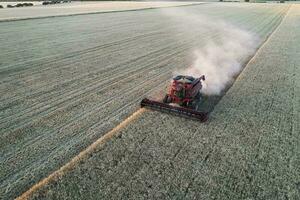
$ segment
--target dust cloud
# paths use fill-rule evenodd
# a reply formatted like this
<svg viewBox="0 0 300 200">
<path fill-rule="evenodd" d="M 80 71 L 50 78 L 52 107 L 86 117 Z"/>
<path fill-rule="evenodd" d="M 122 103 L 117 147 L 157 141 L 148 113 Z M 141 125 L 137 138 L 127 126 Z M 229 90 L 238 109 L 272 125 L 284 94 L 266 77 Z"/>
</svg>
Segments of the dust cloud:
<svg viewBox="0 0 300 200">
<path fill-rule="evenodd" d="M 206 79 L 203 83 L 202 93 L 206 95 L 219 95 L 226 87 L 228 85 L 234 81 L 235 76 L 242 70 L 243 62 L 255 52 L 259 39 L 255 34 L 219 19 L 196 13 L 189 13 L 177 8 L 178 9 L 164 9 L 163 14 L 175 23 L 182 23 L 180 30 L 176 31 L 185 32 L 185 37 L 193 38 L 196 35 L 204 35 L 204 38 L 199 38 L 201 44 L 196 44 L 193 48 L 193 60 L 191 65 L 183 69 L 181 68 L 174 71 L 174 75 L 180 74 L 198 77 L 201 75 L 205 75 Z"/>
</svg>

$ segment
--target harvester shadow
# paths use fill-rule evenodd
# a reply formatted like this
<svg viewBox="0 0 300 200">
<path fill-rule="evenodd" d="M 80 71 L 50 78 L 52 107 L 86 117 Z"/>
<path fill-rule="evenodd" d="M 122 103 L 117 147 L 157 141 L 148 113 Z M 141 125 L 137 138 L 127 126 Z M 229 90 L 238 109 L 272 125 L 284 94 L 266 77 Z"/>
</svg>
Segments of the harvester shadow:
<svg viewBox="0 0 300 200">
<path fill-rule="evenodd" d="M 226 93 L 225 92 L 221 95 L 204 96 L 203 96 L 201 101 L 200 101 L 198 105 L 198 109 L 197 110 L 202 112 L 211 113 L 214 109 L 214 108 L 219 102 Z"/>
</svg>

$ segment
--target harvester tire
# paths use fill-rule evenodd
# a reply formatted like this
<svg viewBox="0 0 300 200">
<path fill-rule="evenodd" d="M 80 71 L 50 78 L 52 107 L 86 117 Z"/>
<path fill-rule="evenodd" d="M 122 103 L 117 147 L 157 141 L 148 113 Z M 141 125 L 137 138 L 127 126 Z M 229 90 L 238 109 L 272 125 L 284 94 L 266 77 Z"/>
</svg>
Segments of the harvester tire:
<svg viewBox="0 0 300 200">
<path fill-rule="evenodd" d="M 167 104 L 172 102 L 172 100 L 169 95 L 166 95 L 163 100 L 163 103 L 167 103 Z"/>
</svg>

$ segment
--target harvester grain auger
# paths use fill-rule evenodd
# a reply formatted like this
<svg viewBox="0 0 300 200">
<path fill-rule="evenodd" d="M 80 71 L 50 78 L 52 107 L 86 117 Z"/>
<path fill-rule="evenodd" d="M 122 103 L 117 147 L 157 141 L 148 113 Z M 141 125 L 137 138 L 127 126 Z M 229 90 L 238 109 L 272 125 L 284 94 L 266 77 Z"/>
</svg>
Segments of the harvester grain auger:
<svg viewBox="0 0 300 200">
<path fill-rule="evenodd" d="M 201 95 L 200 90 L 202 89 L 202 85 L 201 81 L 205 81 L 205 77 L 203 74 L 200 78 L 196 78 L 189 76 L 184 76 L 180 75 L 173 78 L 172 82 L 169 88 L 169 91 L 161 102 L 152 100 L 146 98 L 141 101 L 141 107 L 145 107 L 150 108 L 156 110 L 168 112 L 178 114 L 178 115 L 196 119 L 202 121 L 200 122 L 205 122 L 208 118 L 208 112 L 201 112 L 197 110 L 199 103 L 201 100 Z"/>
</svg>

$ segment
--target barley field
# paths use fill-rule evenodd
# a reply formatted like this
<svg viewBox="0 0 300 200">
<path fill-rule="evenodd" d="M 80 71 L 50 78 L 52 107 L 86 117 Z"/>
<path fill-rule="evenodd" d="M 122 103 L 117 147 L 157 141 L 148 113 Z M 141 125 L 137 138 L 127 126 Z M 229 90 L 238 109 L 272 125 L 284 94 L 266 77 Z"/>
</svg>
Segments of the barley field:
<svg viewBox="0 0 300 200">
<path fill-rule="evenodd" d="M 33 195 L 31 199 L 76 198 L 127 199 L 299 199 L 300 161 L 299 150 L 300 92 L 299 63 L 300 45 L 294 41 L 300 36 L 299 17 L 300 6 L 292 6 L 282 23 L 266 43 L 249 63 L 233 85 L 212 112 L 210 121 L 206 124 L 201 124 L 169 115 L 151 111 L 146 111 L 132 123 L 122 130 L 110 141 L 97 147 L 75 166 L 73 170 L 68 171 L 61 177 L 48 182 Z"/>
<path fill-rule="evenodd" d="M 104 144 L 96 146 L 69 170 L 45 183 L 28 196 L 34 199 L 118 199 L 123 198 L 138 199 L 215 199 L 299 199 L 299 131 L 299 43 L 295 42 L 300 35 L 299 18 L 300 5 L 217 3 L 209 3 L 182 7 L 108 13 L 0 22 L 0 147 L 1 151 L 0 172 L 0 199 L 16 198 L 69 161 L 136 111 L 141 113 L 120 130 L 115 131 L 115 136 Z M 224 93 L 205 102 L 211 112 L 209 122 L 202 124 L 198 122 L 144 109 L 139 112 L 139 103 L 142 98 L 165 90 L 175 69 L 190 65 L 193 50 L 197 47 L 204 45 L 208 38 L 220 39 L 223 33 L 196 26 L 187 37 L 187 27 L 184 20 L 180 23 L 170 20 L 163 10 L 178 9 L 196 15 L 205 15 L 216 21 L 221 20 L 253 33 L 258 39 L 255 44 L 258 51 L 250 57 L 237 58 L 246 67 Z"/>
</svg>

